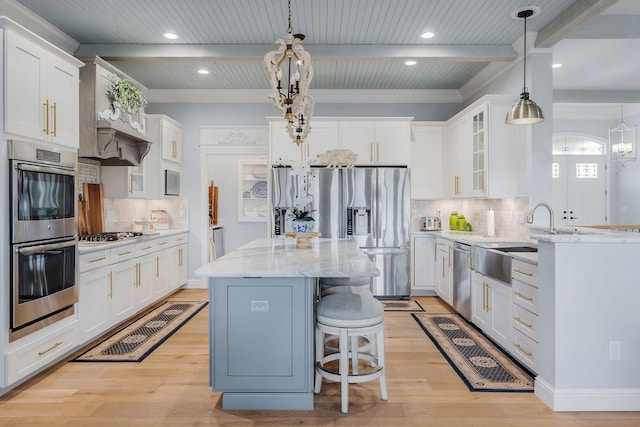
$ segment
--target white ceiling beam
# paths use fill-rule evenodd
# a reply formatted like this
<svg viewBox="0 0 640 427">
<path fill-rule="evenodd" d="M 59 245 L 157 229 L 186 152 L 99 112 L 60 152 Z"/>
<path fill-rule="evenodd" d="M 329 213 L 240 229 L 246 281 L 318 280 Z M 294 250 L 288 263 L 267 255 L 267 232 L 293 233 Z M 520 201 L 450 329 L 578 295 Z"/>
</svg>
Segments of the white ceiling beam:
<svg viewBox="0 0 640 427">
<path fill-rule="evenodd" d="M 596 17 L 582 26 L 577 30 L 565 38 L 576 39 L 633 39 L 640 38 L 640 16 L 636 15 L 601 15 Z"/>
<path fill-rule="evenodd" d="M 619 0 L 581 0 L 574 3 L 540 30 L 534 46 L 538 48 L 550 48 L 574 32 L 581 26 L 592 19 L 617 2 Z"/>
<path fill-rule="evenodd" d="M 367 61 L 404 59 L 409 58 L 419 60 L 457 62 L 509 62 L 518 56 L 511 45 L 345 45 L 309 45 L 304 48 L 309 52 L 313 60 L 334 60 L 340 58 L 347 58 L 353 61 L 363 60 Z M 76 58 L 89 58 L 98 56 L 108 61 L 196 60 L 261 60 L 267 52 L 275 50 L 275 45 L 190 45 L 168 44 L 157 45 L 139 44 L 82 44 L 75 53 Z"/>
</svg>

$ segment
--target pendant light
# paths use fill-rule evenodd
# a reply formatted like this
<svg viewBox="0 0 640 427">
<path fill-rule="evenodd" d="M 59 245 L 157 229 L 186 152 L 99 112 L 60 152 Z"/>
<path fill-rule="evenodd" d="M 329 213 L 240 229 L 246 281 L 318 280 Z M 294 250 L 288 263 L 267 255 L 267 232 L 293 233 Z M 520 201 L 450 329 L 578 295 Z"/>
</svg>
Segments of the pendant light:
<svg viewBox="0 0 640 427">
<path fill-rule="evenodd" d="M 288 30 L 285 39 L 279 39 L 274 42 L 280 46 L 276 51 L 268 52 L 264 58 L 264 66 L 270 81 L 271 91 L 269 97 L 288 123 L 287 128 L 289 135 L 297 145 L 301 144 L 310 131 L 310 122 L 314 104 L 313 99 L 308 92 L 313 73 L 309 53 L 304 50 L 302 43 L 305 37 L 303 34 L 292 34 L 291 19 L 291 1 L 288 1 Z"/>
<path fill-rule="evenodd" d="M 523 58 L 524 67 L 523 76 L 523 90 L 518 101 L 513 106 L 507 114 L 505 121 L 506 124 L 522 125 L 539 123 L 545 120 L 542 110 L 534 101 L 530 99 L 526 84 L 526 50 L 527 46 L 526 37 L 526 28 L 527 18 L 532 16 L 535 12 L 531 9 L 524 9 L 526 10 L 519 11 L 516 16 L 521 19 L 524 19 L 524 35 Z"/>
</svg>

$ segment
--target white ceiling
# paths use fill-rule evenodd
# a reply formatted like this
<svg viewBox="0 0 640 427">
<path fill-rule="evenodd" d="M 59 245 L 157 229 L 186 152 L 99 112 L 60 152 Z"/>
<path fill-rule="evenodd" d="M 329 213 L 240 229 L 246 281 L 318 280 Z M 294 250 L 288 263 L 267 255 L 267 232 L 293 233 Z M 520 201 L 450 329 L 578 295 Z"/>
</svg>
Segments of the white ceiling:
<svg viewBox="0 0 640 427">
<path fill-rule="evenodd" d="M 506 68 L 518 59 L 517 47 L 523 32 L 522 20 L 512 19 L 511 13 L 527 6 L 539 7 L 540 13 L 527 21 L 528 30 L 538 35 L 534 47 L 552 49 L 555 61 L 564 65 L 554 71 L 554 89 L 563 102 L 573 98 L 591 101 L 596 96 L 610 102 L 640 102 L 640 2 L 634 0 L 501 0 L 292 0 L 292 32 L 306 34 L 304 45 L 311 55 L 314 74 L 311 90 L 395 90 L 463 93 L 479 72 L 492 62 Z M 235 90 L 268 89 L 268 82 L 262 64 L 264 54 L 275 47 L 272 41 L 285 35 L 287 28 L 287 1 L 281 0 L 0 0 L 0 13 L 3 6 L 12 13 L 26 7 L 63 32 L 59 34 L 50 33 L 64 48 L 80 57 L 99 55 L 150 89 Z M 435 31 L 436 37 L 426 41 L 418 36 L 425 30 Z M 179 40 L 169 41 L 161 36 L 168 31 L 179 33 Z M 195 71 L 203 66 L 212 72 L 207 76 L 198 75 Z M 403 64 L 407 58 L 417 59 L 418 64 L 410 67 Z M 625 91 L 622 101 L 618 91 Z"/>
</svg>

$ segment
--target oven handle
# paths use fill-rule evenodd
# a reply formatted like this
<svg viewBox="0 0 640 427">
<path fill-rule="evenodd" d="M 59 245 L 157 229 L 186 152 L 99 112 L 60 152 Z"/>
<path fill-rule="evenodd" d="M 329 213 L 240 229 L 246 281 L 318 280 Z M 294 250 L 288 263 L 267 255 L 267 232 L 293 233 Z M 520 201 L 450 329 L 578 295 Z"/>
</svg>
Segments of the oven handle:
<svg viewBox="0 0 640 427">
<path fill-rule="evenodd" d="M 75 238 L 74 240 L 70 240 L 48 244 L 41 245 L 35 246 L 22 247 L 16 250 L 20 253 L 24 254 L 39 253 L 63 248 L 76 245 Z"/>
<path fill-rule="evenodd" d="M 76 173 L 75 168 L 55 167 L 39 166 L 23 163 L 17 164 L 17 169 L 27 171 L 47 173 L 61 174 L 75 176 Z"/>
</svg>

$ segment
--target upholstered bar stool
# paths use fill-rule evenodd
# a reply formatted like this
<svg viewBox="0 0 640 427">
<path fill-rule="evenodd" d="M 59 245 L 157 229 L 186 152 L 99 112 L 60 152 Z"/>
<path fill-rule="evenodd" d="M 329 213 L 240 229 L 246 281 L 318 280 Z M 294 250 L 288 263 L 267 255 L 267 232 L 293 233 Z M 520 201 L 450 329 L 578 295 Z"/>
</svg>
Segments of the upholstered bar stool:
<svg viewBox="0 0 640 427">
<path fill-rule="evenodd" d="M 348 391 L 350 383 L 361 383 L 379 378 L 382 400 L 387 400 L 384 353 L 384 312 L 382 304 L 372 296 L 355 293 L 344 293 L 324 296 L 318 303 L 316 307 L 316 366 L 315 393 L 320 393 L 323 378 L 341 383 L 341 412 L 348 413 Z M 359 338 L 373 335 L 377 344 L 377 354 L 362 351 L 365 347 L 358 345 Z M 338 337 L 338 351 L 325 353 L 325 338 L 326 334 Z M 360 373 L 359 360 L 368 361 L 372 371 L 365 373 Z M 326 364 L 339 359 L 339 369 L 337 373 L 327 369 Z"/>
<path fill-rule="evenodd" d="M 320 288 L 320 295 L 321 297 L 337 293 L 370 293 L 370 278 L 366 277 L 350 277 L 346 278 L 320 278 L 319 282 Z"/>
</svg>

